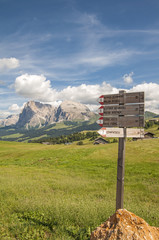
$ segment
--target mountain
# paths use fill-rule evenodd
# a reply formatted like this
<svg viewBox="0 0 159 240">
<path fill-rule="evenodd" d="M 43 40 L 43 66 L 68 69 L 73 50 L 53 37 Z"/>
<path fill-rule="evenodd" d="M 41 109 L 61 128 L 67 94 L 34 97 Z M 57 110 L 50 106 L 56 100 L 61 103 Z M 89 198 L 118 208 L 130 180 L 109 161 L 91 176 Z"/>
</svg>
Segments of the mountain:
<svg viewBox="0 0 159 240">
<path fill-rule="evenodd" d="M 24 127 L 27 129 L 30 127 L 40 127 L 44 125 L 46 125 L 55 121 L 54 116 L 55 118 L 56 108 L 49 104 L 43 104 L 39 102 L 30 101 L 28 102 L 27 102 L 23 109 L 21 114 L 19 115 L 19 119 L 16 125 L 18 127 Z"/>
<path fill-rule="evenodd" d="M 27 129 L 34 128 L 39 128 L 43 126 L 47 126 L 51 124 L 60 122 L 65 121 L 87 121 L 95 117 L 95 113 L 91 112 L 85 105 L 80 103 L 69 101 L 65 101 L 57 108 L 49 104 L 43 104 L 39 102 L 32 101 L 28 101 L 30 102 L 27 102 L 19 116 L 15 115 L 13 115 L 4 120 L 1 124 L 2 126 L 6 126 L 15 125 L 17 129 L 18 128 L 23 128 Z"/>
<path fill-rule="evenodd" d="M 5 119 L 0 120 L 0 125 L 2 126 L 6 126 L 15 125 L 17 123 L 19 119 L 19 115 L 10 115 Z"/>
<path fill-rule="evenodd" d="M 55 116 L 56 122 L 63 121 L 65 120 L 66 121 L 81 120 L 86 121 L 93 117 L 94 117 L 95 114 L 88 109 L 85 105 L 80 103 L 69 101 L 64 101 L 58 108 Z"/>
</svg>

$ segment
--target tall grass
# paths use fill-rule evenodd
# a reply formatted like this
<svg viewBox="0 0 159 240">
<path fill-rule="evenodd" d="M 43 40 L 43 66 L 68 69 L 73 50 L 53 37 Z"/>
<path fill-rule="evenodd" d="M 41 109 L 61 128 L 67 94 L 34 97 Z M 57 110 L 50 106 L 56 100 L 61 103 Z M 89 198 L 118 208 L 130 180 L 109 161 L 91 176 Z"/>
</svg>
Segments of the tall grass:
<svg viewBox="0 0 159 240">
<path fill-rule="evenodd" d="M 117 151 L 118 147 L 117 143 L 100 146 L 94 146 L 90 144 L 79 146 L 73 144 L 68 146 L 62 145 L 50 146 L 46 146 L 38 144 L 33 144 L 9 142 L 0 142 L 0 201 L 1 205 L 0 210 L 0 239 L 55 239 L 59 240 L 80 239 L 89 239 L 90 233 L 93 229 L 115 212 L 116 184 L 117 160 Z M 135 142 L 126 142 L 125 188 L 124 205 L 126 209 L 133 212 L 146 220 L 150 225 L 159 226 L 158 212 L 159 206 L 158 191 L 159 193 L 159 170 L 158 166 L 159 158 L 159 151 L 158 149 L 159 139 L 154 139 Z"/>
</svg>

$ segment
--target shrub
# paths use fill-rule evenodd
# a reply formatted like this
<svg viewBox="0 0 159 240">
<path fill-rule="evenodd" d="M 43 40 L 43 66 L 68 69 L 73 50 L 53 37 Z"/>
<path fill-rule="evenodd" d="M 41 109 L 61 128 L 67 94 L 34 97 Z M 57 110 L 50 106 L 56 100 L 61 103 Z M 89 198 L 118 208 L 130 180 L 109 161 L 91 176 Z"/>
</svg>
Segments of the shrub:
<svg viewBox="0 0 159 240">
<path fill-rule="evenodd" d="M 83 141 L 79 141 L 78 143 L 77 141 L 77 145 L 83 145 Z"/>
</svg>

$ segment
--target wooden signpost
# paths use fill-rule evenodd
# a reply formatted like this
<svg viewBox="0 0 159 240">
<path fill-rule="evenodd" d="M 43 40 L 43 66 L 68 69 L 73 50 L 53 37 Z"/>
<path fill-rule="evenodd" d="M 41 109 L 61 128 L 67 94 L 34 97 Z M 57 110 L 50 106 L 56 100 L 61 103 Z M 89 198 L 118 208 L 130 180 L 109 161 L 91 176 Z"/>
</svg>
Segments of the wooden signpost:
<svg viewBox="0 0 159 240">
<path fill-rule="evenodd" d="M 102 105 L 98 111 L 101 116 L 97 122 L 102 128 L 97 132 L 104 137 L 119 137 L 118 154 L 117 178 L 116 201 L 116 209 L 123 209 L 124 189 L 124 183 L 125 161 L 125 143 L 126 137 L 144 138 L 144 129 L 140 129 L 128 128 L 131 127 L 144 127 L 144 92 L 135 92 L 127 93 L 124 91 L 119 91 L 119 94 L 103 95 L 98 99 L 99 103 Z"/>
</svg>

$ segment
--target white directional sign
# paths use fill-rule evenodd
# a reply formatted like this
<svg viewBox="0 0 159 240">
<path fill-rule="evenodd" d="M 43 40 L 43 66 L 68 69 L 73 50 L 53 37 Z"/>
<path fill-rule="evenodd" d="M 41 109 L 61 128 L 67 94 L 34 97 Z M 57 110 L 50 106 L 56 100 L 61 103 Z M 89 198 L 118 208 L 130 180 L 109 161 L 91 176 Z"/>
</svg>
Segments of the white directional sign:
<svg viewBox="0 0 159 240">
<path fill-rule="evenodd" d="M 120 137 L 118 138 L 125 137 L 129 137 L 140 138 L 144 138 L 144 129 L 140 129 L 128 128 L 126 130 L 126 136 L 124 136 L 124 128 L 103 128 L 105 127 L 101 128 L 98 132 L 101 136 L 106 137 Z"/>
</svg>

